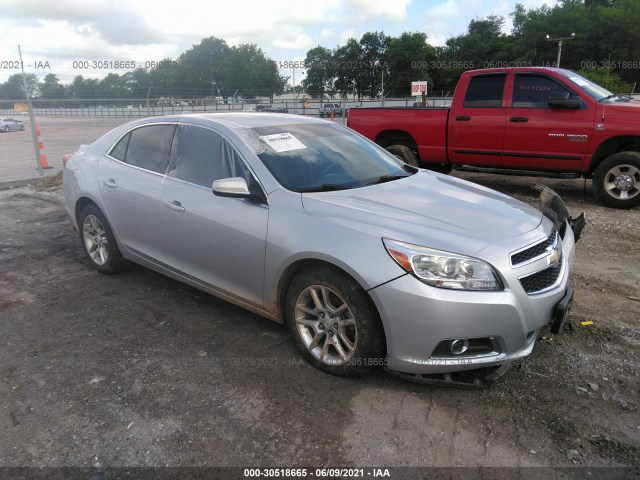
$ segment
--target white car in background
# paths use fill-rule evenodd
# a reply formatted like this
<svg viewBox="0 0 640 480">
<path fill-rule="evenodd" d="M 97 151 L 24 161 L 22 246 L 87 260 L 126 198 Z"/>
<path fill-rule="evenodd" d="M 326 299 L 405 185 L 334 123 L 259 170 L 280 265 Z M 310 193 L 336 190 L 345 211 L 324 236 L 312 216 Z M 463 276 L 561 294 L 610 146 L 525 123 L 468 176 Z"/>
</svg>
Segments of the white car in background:
<svg viewBox="0 0 640 480">
<path fill-rule="evenodd" d="M 0 130 L 6 133 L 12 131 L 24 131 L 25 129 L 24 125 L 21 121 L 10 118 L 0 118 Z"/>
</svg>

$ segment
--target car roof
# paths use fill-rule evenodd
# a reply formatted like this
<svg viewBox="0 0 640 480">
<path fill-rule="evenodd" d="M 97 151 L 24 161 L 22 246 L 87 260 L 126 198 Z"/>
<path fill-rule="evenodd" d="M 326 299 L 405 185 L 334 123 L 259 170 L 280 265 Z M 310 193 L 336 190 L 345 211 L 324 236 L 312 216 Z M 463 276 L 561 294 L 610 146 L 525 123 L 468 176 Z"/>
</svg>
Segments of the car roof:
<svg viewBox="0 0 640 480">
<path fill-rule="evenodd" d="M 146 122 L 160 122 L 175 121 L 206 125 L 217 124 L 234 130 L 282 125 L 298 124 L 327 123 L 322 120 L 316 119 L 294 114 L 239 112 L 230 112 L 226 113 L 213 113 L 193 114 L 171 115 L 145 118 Z"/>
</svg>

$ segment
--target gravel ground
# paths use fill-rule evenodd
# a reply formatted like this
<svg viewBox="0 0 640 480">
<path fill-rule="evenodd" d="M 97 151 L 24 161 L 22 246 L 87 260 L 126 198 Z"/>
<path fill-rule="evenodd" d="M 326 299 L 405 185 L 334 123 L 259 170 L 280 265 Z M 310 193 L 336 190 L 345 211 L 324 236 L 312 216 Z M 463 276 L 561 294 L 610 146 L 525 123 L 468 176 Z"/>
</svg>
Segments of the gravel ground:
<svg viewBox="0 0 640 480">
<path fill-rule="evenodd" d="M 628 474 L 637 475 L 640 462 L 639 368 L 640 360 L 640 210 L 615 211 L 596 205 L 588 183 L 585 197 L 582 181 L 551 180 L 455 173 L 535 204 L 531 183 L 541 182 L 558 189 L 573 214 L 586 209 L 588 224 L 579 245 L 572 280 L 575 298 L 571 317 L 561 335 L 543 334 L 532 356 L 512 369 L 490 389 L 474 391 L 414 384 L 378 369 L 359 379 L 334 378 L 320 372 L 301 361 L 285 328 L 139 266 L 117 276 L 99 275 L 90 268 L 62 207 L 60 190 L 53 178 L 46 185 L 0 190 L 0 467 L 249 466 L 515 467 L 504 478 L 525 478 L 529 467 L 636 467 Z M 606 478 L 610 469 L 588 478 Z"/>
</svg>

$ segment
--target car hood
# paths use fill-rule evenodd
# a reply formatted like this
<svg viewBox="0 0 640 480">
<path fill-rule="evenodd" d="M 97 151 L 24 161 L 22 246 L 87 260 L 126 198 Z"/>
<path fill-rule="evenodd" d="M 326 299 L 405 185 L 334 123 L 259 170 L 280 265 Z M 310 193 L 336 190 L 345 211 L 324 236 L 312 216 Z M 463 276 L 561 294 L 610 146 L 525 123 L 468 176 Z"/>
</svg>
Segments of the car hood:
<svg viewBox="0 0 640 480">
<path fill-rule="evenodd" d="M 472 255 L 493 243 L 522 235 L 536 228 L 542 222 L 542 213 L 538 210 L 503 194 L 457 178 L 425 171 L 421 171 L 412 176 L 391 182 L 348 190 L 302 194 L 303 207 L 309 213 L 327 221 L 368 232 L 374 235 L 454 252 Z"/>
<path fill-rule="evenodd" d="M 636 100 L 631 100 L 627 102 L 616 102 L 606 103 L 605 111 L 608 110 L 612 110 L 621 112 L 636 113 L 640 113 L 640 101 Z"/>
</svg>

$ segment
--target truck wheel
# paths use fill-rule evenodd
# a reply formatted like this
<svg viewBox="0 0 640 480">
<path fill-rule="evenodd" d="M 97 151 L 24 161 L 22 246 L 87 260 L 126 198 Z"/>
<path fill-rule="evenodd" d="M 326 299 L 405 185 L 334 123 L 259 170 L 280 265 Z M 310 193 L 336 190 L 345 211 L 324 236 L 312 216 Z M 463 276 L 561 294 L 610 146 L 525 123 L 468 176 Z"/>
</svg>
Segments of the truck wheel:
<svg viewBox="0 0 640 480">
<path fill-rule="evenodd" d="M 404 145 L 392 145 L 386 148 L 390 153 L 398 157 L 406 163 L 410 165 L 416 167 L 420 167 L 419 162 L 412 150 L 408 147 Z"/>
<path fill-rule="evenodd" d="M 601 203 L 609 207 L 623 209 L 629 209 L 640 205 L 640 152 L 620 152 L 610 156 L 599 165 L 595 171 L 593 181 L 595 193 Z"/>
</svg>

